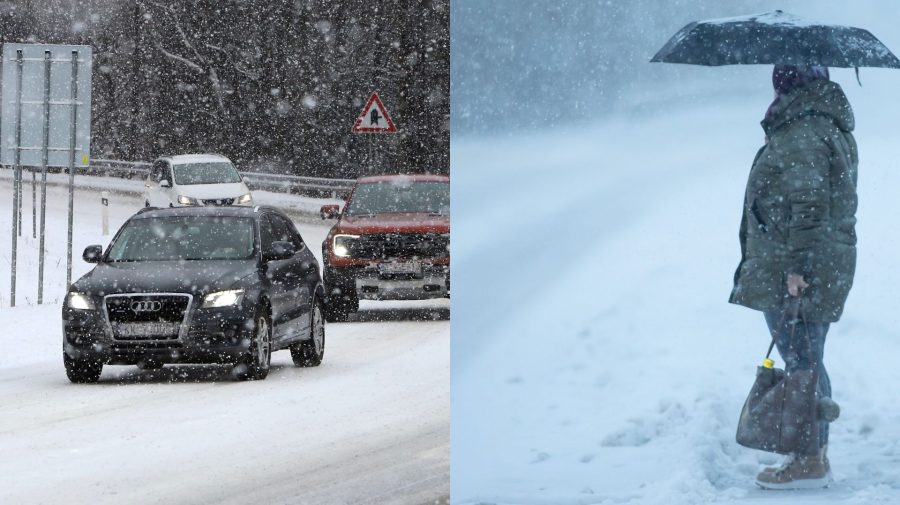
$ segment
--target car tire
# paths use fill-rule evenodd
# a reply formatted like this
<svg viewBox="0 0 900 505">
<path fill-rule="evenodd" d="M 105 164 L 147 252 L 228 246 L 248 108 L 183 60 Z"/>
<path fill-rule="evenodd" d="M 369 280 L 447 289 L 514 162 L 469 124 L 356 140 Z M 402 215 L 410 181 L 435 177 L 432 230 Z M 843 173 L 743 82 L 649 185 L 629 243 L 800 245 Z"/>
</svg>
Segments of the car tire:
<svg viewBox="0 0 900 505">
<path fill-rule="evenodd" d="M 74 383 L 96 383 L 101 375 L 103 366 L 102 360 L 94 359 L 78 359 L 72 358 L 64 352 L 64 363 L 68 379 Z"/>
<path fill-rule="evenodd" d="M 315 300 L 311 312 L 310 337 L 291 346 L 290 349 L 294 364 L 299 367 L 312 367 L 319 366 L 323 361 L 325 346 L 325 335 L 324 320 L 322 304 Z"/>
<path fill-rule="evenodd" d="M 234 374 L 238 380 L 264 380 L 267 376 L 270 369 L 272 349 L 272 330 L 270 321 L 266 313 L 261 313 L 256 316 L 255 321 L 253 336 L 251 340 L 249 352 L 242 361 L 235 365 L 234 370 Z"/>
<path fill-rule="evenodd" d="M 326 297 L 323 311 L 324 317 L 327 322 L 344 322 L 348 321 L 350 314 L 357 312 L 359 308 L 359 299 L 354 289 L 350 288 L 345 290 L 341 295 L 334 296 L 334 295 Z"/>
</svg>

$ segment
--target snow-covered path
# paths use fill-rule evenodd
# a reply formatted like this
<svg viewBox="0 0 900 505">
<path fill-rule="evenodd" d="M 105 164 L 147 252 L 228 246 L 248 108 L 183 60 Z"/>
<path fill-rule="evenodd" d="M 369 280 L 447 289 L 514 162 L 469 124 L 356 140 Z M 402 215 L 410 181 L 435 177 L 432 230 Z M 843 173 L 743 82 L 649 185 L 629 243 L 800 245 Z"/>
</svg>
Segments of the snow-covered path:
<svg viewBox="0 0 900 505">
<path fill-rule="evenodd" d="M 825 357 L 843 416 L 833 425 L 829 453 L 837 481 L 827 492 L 767 493 L 752 485 L 757 470 L 778 458 L 738 446 L 733 440 L 737 417 L 769 339 L 761 314 L 726 304 L 738 256 L 737 232 L 747 169 L 763 136 L 757 122 L 770 97 L 766 94 L 671 106 L 652 115 L 613 118 L 588 128 L 503 139 L 455 139 L 452 149 L 454 222 L 455 292 L 452 359 L 453 503 L 542 504 L 851 503 L 900 502 L 900 405 L 895 401 L 900 384 L 897 299 L 900 274 L 896 257 L 900 227 L 896 214 L 900 172 L 894 145 L 900 131 L 883 109 L 895 81 L 883 80 L 861 90 L 845 84 L 859 119 L 860 171 L 859 262 L 855 285 L 843 319 L 829 333 Z"/>
<path fill-rule="evenodd" d="M 157 372 L 140 372 L 134 367 L 107 366 L 98 385 L 79 386 L 68 383 L 61 364 L 59 306 L 65 273 L 65 191 L 61 188 L 49 188 L 47 280 L 44 306 L 27 305 L 34 298 L 36 273 L 35 245 L 29 237 L 21 244 L 18 306 L 8 308 L 8 266 L 0 276 L 3 353 L 0 357 L 0 503 L 30 504 L 35 503 L 210 503 L 259 504 L 385 503 L 416 504 L 430 502 L 449 493 L 449 302 L 364 303 L 356 321 L 326 326 L 326 359 L 319 368 L 295 369 L 286 350 L 273 354 L 273 369 L 266 381 L 238 383 L 229 379 L 227 366 L 169 366 Z M 87 190 L 77 192 L 75 256 L 87 245 L 110 240 L 100 236 L 99 195 Z M 114 231 L 140 203 L 135 197 L 115 195 L 111 204 L 111 227 Z M 327 232 L 325 225 L 298 221 L 299 230 L 315 252 Z M 0 251 L 8 261 L 10 204 L 0 207 Z M 91 267 L 77 259 L 74 279 Z M 30 202 L 26 199 L 25 228 L 30 233 Z M 9 194 L 9 184 L 3 181 L 0 194 Z"/>
</svg>

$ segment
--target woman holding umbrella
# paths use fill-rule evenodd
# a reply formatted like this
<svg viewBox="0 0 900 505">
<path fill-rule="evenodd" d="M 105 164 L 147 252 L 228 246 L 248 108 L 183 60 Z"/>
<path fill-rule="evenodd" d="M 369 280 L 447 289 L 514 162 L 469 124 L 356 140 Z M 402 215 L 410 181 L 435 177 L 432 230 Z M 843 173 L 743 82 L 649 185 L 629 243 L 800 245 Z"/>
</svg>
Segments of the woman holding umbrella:
<svg viewBox="0 0 900 505">
<path fill-rule="evenodd" d="M 673 36 L 650 61 L 711 66 L 738 64 L 774 64 L 773 79 L 775 97 L 762 122 L 767 140 L 754 159 L 746 188 L 740 232 L 742 258 L 735 275 L 730 301 L 763 312 L 773 340 L 785 362 L 785 372 L 773 369 L 768 355 L 742 413 L 737 438 L 742 445 L 788 455 L 781 466 L 764 469 L 757 477 L 756 484 L 768 489 L 790 489 L 828 486 L 831 478 L 827 455 L 828 423 L 836 419 L 840 409 L 831 399 L 831 385 L 823 363 L 825 338 L 830 324 L 839 320 L 854 277 L 856 259 L 857 149 L 853 136 L 854 116 L 843 90 L 829 79 L 828 67 L 875 67 L 900 68 L 900 60 L 868 31 L 859 28 L 811 23 L 781 11 L 690 23 Z"/>
<path fill-rule="evenodd" d="M 776 65 L 773 72 L 775 97 L 762 122 L 767 141 L 754 158 L 746 190 L 740 236 L 742 259 L 736 273 L 730 301 L 762 312 L 785 364 L 786 373 L 812 369 L 818 379 L 816 389 L 819 406 L 818 443 L 788 456 L 780 467 L 764 469 L 757 477 L 757 484 L 767 488 L 824 487 L 830 480 L 830 466 L 827 458 L 828 422 L 837 417 L 837 406 L 831 399 L 831 385 L 823 362 L 825 338 L 830 324 L 839 320 L 853 281 L 856 257 L 855 213 L 857 206 L 857 148 L 853 137 L 854 117 L 846 97 L 839 85 L 830 81 L 827 68 L 820 66 Z M 799 304 L 800 319 L 785 317 L 791 302 Z M 815 434 L 813 426 L 803 428 Z"/>
</svg>

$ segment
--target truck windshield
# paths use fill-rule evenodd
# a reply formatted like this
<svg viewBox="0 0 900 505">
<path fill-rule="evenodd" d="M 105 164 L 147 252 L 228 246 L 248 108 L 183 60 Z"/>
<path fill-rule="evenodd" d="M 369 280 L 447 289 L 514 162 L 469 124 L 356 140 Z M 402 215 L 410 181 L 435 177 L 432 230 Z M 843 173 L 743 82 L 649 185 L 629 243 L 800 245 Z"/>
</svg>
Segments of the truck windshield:
<svg viewBox="0 0 900 505">
<path fill-rule="evenodd" d="M 253 219 L 240 217 L 200 216 L 183 217 L 143 218 L 130 220 L 109 249 L 108 260 L 114 262 L 139 261 L 207 260 L 229 260 L 250 259 L 254 254 L 255 235 Z"/>
<path fill-rule="evenodd" d="M 241 181 L 240 175 L 231 163 L 227 162 L 211 162 L 207 163 L 195 163 L 177 164 L 173 165 L 175 183 L 179 185 L 212 184 L 236 183 Z"/>
<path fill-rule="evenodd" d="M 379 182 L 359 184 L 356 188 L 345 212 L 346 215 L 369 215 L 383 213 L 426 213 L 448 215 L 450 208 L 449 203 L 450 195 L 448 182 L 421 182 L 402 180 L 398 182 Z"/>
</svg>

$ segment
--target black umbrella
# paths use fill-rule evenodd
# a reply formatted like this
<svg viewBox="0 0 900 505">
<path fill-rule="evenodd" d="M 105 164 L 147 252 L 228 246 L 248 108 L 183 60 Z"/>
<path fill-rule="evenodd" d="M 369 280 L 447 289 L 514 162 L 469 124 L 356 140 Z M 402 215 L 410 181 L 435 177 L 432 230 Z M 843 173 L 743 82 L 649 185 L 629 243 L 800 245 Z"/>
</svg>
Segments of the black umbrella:
<svg viewBox="0 0 900 505">
<path fill-rule="evenodd" d="M 789 14 L 778 10 L 768 13 L 690 23 L 673 36 L 650 61 L 713 66 L 736 64 L 764 64 L 819 65 L 830 67 L 877 67 L 900 68 L 900 60 L 882 43 L 865 29 L 810 23 Z"/>
</svg>

